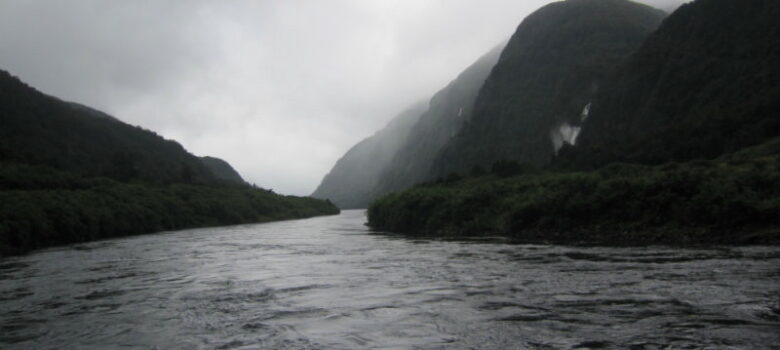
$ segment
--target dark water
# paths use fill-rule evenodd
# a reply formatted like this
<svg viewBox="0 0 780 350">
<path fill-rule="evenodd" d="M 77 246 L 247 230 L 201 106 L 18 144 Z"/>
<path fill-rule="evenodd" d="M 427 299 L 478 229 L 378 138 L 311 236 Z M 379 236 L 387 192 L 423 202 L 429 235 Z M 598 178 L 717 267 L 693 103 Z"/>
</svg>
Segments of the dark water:
<svg viewBox="0 0 780 350">
<path fill-rule="evenodd" d="M 464 242 L 413 240 L 366 233 L 363 211 L 348 211 L 340 216 L 248 226 L 193 230 L 99 242 L 43 251 L 25 257 L 0 260 L 0 349 L 779 349 L 780 341 L 780 247 L 760 247 L 686 250 L 667 248 L 589 248 L 531 245 L 511 245 L 498 242 Z"/>
</svg>

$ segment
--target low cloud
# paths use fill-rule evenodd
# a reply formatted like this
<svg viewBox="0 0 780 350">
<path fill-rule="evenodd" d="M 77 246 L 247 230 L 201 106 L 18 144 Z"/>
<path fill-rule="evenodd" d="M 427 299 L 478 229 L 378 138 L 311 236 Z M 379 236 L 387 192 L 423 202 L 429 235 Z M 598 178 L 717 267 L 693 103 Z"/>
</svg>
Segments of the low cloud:
<svg viewBox="0 0 780 350">
<path fill-rule="evenodd" d="M 333 164 L 352 145 L 373 133 L 409 104 L 431 96 L 479 56 L 510 36 L 523 17 L 550 1 L 485 0 L 373 1 L 356 0 L 228 1 L 204 0 L 175 1 L 169 0 L 112 1 L 100 0 L 4 0 L 0 5 L 0 66 L 46 93 L 99 108 L 128 123 L 141 126 L 178 141 L 195 154 L 216 156 L 228 160 L 247 180 L 282 193 L 308 195 Z M 666 9 L 682 2 L 675 0 L 647 1 Z"/>
</svg>

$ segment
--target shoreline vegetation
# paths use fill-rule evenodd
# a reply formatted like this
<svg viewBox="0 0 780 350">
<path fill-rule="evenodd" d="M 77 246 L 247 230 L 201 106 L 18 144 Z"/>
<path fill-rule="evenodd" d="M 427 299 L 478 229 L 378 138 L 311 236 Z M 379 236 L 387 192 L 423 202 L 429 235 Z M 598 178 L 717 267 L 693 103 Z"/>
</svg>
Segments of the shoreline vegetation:
<svg viewBox="0 0 780 350">
<path fill-rule="evenodd" d="M 312 198 L 280 195 L 268 190 L 242 185 L 188 184 L 184 183 L 156 184 L 141 181 L 123 182 L 104 177 L 85 177 L 71 172 L 58 170 L 44 166 L 2 163 L 0 167 L 0 257 L 21 254 L 40 248 L 126 236 L 192 228 L 266 222 L 338 214 L 339 210 L 330 202 Z"/>
<path fill-rule="evenodd" d="M 457 175 L 386 196 L 372 204 L 368 211 L 368 224 L 374 229 L 423 236 L 458 237 L 501 236 L 524 242 L 610 245 L 623 246 L 657 244 L 673 245 L 754 244 L 780 244 L 780 138 L 764 144 L 712 160 L 701 160 L 652 166 L 615 163 L 594 171 L 543 171 L 509 162 L 496 163 L 490 173 L 461 178 Z"/>
<path fill-rule="evenodd" d="M 336 214 L 340 211 L 328 201 L 305 197 L 285 196 L 247 184 L 233 167 L 223 160 L 211 157 L 196 157 L 175 141 L 166 139 L 151 131 L 127 124 L 101 111 L 44 94 L 7 72 L 0 70 L 0 223 L 0 257 L 25 253 L 40 248 L 125 236 L 191 228 L 254 223 Z"/>
</svg>

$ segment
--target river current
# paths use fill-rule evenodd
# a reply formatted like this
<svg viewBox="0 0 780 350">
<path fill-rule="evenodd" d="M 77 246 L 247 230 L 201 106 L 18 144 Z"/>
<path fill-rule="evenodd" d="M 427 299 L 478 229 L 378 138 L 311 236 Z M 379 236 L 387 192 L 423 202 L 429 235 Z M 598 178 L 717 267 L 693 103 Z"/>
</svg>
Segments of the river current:
<svg viewBox="0 0 780 350">
<path fill-rule="evenodd" d="M 0 349 L 674 349 L 780 349 L 780 247 L 757 247 L 684 249 L 664 247 L 636 248 L 577 247 L 552 245 L 519 245 L 497 240 L 465 241 L 415 239 L 372 233 L 365 226 L 365 211 L 345 211 L 341 215 L 263 224 L 178 231 L 55 248 L 0 260 Z"/>
</svg>

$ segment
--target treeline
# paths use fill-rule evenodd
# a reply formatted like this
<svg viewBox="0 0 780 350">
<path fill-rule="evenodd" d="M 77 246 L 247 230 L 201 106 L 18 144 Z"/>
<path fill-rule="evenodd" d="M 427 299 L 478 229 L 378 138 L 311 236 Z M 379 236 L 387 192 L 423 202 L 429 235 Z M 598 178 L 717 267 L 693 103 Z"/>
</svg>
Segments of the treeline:
<svg viewBox="0 0 780 350">
<path fill-rule="evenodd" d="M 545 242 L 626 244 L 757 243 L 780 242 L 780 143 L 778 139 L 763 145 L 711 161 L 695 161 L 654 166 L 633 165 L 616 163 L 593 172 L 543 172 L 514 167 L 516 176 L 504 177 L 511 166 L 504 164 L 493 169 L 504 173 L 462 179 L 454 178 L 420 186 L 404 192 L 392 194 L 374 203 L 369 209 L 369 225 L 377 229 L 423 235 L 507 235 L 524 241 Z"/>
<path fill-rule="evenodd" d="M 0 163 L 0 256 L 21 253 L 34 249 L 57 245 L 130 235 L 195 227 L 226 225 L 308 217 L 339 213 L 338 209 L 329 202 L 310 198 L 279 195 L 267 190 L 243 186 L 180 184 L 163 185 L 140 182 L 121 182 L 107 178 L 83 177 L 73 173 L 40 166 Z"/>
</svg>

